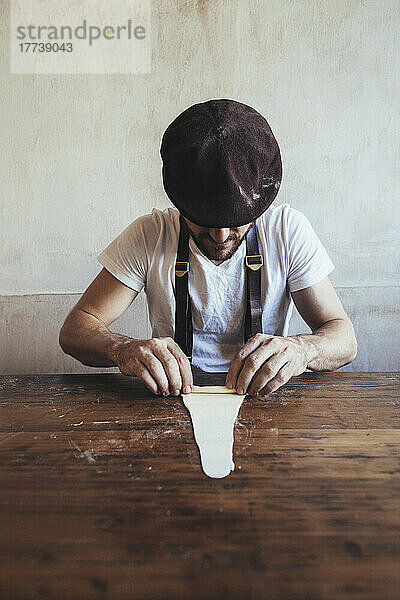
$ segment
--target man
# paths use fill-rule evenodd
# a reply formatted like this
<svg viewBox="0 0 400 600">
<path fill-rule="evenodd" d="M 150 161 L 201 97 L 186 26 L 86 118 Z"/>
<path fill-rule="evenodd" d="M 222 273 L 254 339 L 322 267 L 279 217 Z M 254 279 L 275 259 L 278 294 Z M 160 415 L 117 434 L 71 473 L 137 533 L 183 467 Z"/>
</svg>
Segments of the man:
<svg viewBox="0 0 400 600">
<path fill-rule="evenodd" d="M 131 223 L 98 257 L 103 269 L 91 284 L 68 316 L 60 332 L 60 343 L 64 351 L 89 366 L 117 366 L 122 373 L 139 377 L 154 394 L 190 393 L 193 384 L 191 364 L 205 371 L 227 371 L 226 385 L 240 393 L 270 393 L 306 370 L 332 370 L 352 361 L 356 357 L 357 346 L 353 328 L 328 278 L 334 267 L 307 219 L 288 205 L 271 206 L 281 184 L 282 168 L 279 147 L 266 120 L 253 108 L 232 100 L 218 99 L 196 104 L 183 111 L 166 129 L 161 146 L 164 189 L 175 207 L 161 211 L 157 209 Z M 110 332 L 108 326 L 127 309 L 143 288 L 147 296 L 152 333 L 150 340 L 138 340 Z M 287 336 L 293 302 L 313 333 L 294 336 Z"/>
</svg>

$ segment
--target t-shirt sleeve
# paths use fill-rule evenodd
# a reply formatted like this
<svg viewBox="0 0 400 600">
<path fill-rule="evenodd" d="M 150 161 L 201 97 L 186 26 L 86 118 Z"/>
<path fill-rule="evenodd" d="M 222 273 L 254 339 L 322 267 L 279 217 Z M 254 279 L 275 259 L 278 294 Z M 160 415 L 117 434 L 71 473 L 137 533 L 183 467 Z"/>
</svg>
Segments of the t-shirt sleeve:
<svg viewBox="0 0 400 600">
<path fill-rule="evenodd" d="M 115 277 L 124 284 L 134 290 L 140 292 L 146 284 L 146 279 L 149 263 L 149 255 L 152 245 L 151 240 L 154 239 L 154 225 L 152 215 L 145 215 L 137 219 L 132 223 L 109 244 L 97 257 L 98 261 Z"/>
<path fill-rule="evenodd" d="M 287 281 L 290 292 L 298 291 L 314 285 L 326 277 L 333 271 L 335 267 L 309 221 L 302 213 L 290 207 L 287 212 L 286 232 L 287 236 Z"/>
</svg>

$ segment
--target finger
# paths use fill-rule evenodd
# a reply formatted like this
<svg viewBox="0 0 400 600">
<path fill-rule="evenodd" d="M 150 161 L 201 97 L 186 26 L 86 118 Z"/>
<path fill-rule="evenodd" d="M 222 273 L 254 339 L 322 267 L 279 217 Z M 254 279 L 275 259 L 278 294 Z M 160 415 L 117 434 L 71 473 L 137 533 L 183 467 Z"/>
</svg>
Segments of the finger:
<svg viewBox="0 0 400 600">
<path fill-rule="evenodd" d="M 259 347 L 262 342 L 265 341 L 265 336 L 262 334 L 257 334 L 250 338 L 244 345 L 235 355 L 232 361 L 226 377 L 226 387 L 237 388 L 237 380 L 240 372 L 246 359 L 255 349 Z"/>
<path fill-rule="evenodd" d="M 139 365 L 142 364 L 147 370 L 152 378 L 154 379 L 163 395 L 169 395 L 169 383 L 168 378 L 162 363 L 149 349 L 144 349 L 140 358 Z"/>
<path fill-rule="evenodd" d="M 273 357 L 278 350 L 277 349 L 276 344 L 267 342 L 255 350 L 245 361 L 238 378 L 236 388 L 239 393 L 246 393 L 252 380 L 265 363 Z"/>
<path fill-rule="evenodd" d="M 153 353 L 159 360 L 162 364 L 165 373 L 169 384 L 169 390 L 172 395 L 179 395 L 181 390 L 182 384 L 182 380 L 178 363 L 175 357 L 165 345 L 155 345 L 153 349 Z"/>
<path fill-rule="evenodd" d="M 248 393 L 251 395 L 255 395 L 270 381 L 275 377 L 282 368 L 288 362 L 287 357 L 282 353 L 272 356 L 259 370 L 253 378 L 250 384 Z"/>
<path fill-rule="evenodd" d="M 193 377 L 191 367 L 189 360 L 177 343 L 172 340 L 167 347 L 176 359 L 179 367 L 182 381 L 182 393 L 189 393 L 192 391 L 193 381 Z"/>
<path fill-rule="evenodd" d="M 293 370 L 291 366 L 290 366 L 288 362 L 285 366 L 283 366 L 274 378 L 270 380 L 263 390 L 264 393 L 270 393 L 278 389 L 290 380 L 293 375 Z"/>
<path fill-rule="evenodd" d="M 135 373 L 138 378 L 143 382 L 150 391 L 157 395 L 161 394 L 157 384 L 157 383 L 148 370 L 144 364 L 137 360 L 137 365 L 135 369 Z"/>
</svg>

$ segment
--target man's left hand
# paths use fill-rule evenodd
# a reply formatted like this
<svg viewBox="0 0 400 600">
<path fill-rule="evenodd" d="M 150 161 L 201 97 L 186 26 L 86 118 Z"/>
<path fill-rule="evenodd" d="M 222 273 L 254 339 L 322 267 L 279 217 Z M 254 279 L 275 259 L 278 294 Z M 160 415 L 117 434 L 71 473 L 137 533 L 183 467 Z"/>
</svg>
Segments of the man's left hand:
<svg viewBox="0 0 400 600">
<path fill-rule="evenodd" d="M 297 337 L 285 337 L 275 336 L 258 333 L 247 341 L 245 345 L 237 352 L 233 359 L 226 378 L 226 385 L 241 394 L 247 393 L 251 395 L 255 395 L 262 390 L 264 394 L 275 391 L 287 382 L 291 377 L 302 374 L 307 367 L 308 360 L 304 341 Z"/>
</svg>

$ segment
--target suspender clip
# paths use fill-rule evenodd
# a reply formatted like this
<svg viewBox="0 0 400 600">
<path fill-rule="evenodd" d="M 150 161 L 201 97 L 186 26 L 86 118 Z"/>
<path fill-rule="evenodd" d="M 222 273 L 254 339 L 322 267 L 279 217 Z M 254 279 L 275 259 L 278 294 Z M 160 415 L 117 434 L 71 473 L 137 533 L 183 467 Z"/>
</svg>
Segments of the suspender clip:
<svg viewBox="0 0 400 600">
<path fill-rule="evenodd" d="M 246 258 L 246 266 L 250 268 L 251 270 L 256 271 L 262 266 L 263 266 L 263 256 L 259 254 L 255 254 L 257 255 L 247 255 Z"/>
<path fill-rule="evenodd" d="M 176 261 L 175 266 L 175 273 L 177 277 L 183 277 L 189 270 L 189 262 L 183 261 Z"/>
</svg>

